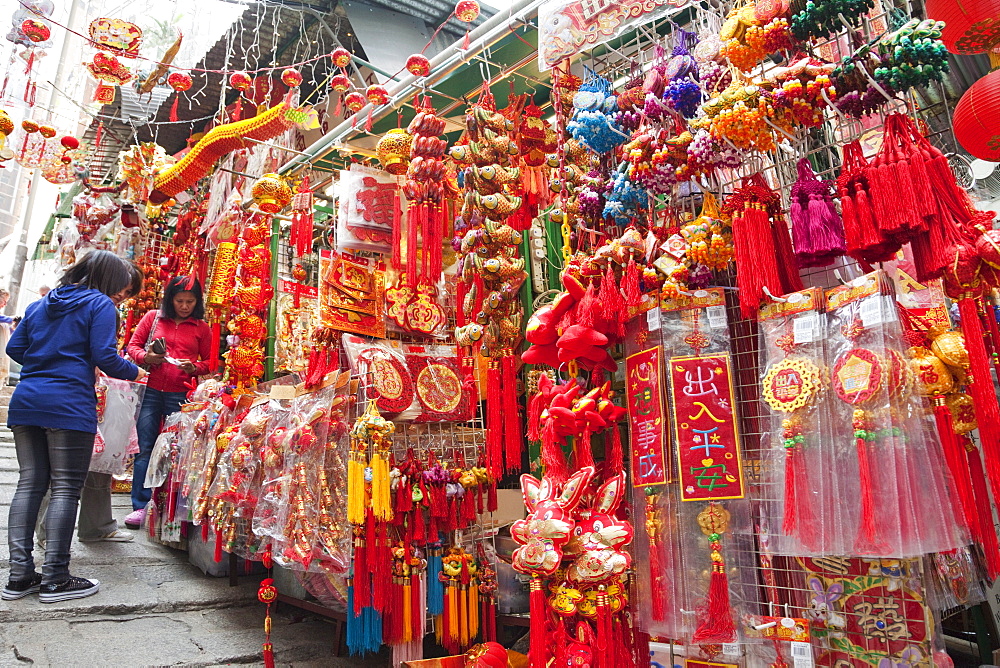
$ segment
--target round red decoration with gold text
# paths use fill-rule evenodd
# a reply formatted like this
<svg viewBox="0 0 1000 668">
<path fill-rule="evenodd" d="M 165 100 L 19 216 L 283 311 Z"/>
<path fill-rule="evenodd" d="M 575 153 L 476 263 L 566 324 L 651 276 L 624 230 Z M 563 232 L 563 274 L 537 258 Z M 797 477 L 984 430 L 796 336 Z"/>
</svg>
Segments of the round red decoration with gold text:
<svg viewBox="0 0 1000 668">
<path fill-rule="evenodd" d="M 885 381 L 885 370 L 884 363 L 878 355 L 870 350 L 862 348 L 855 348 L 848 351 L 839 357 L 833 369 L 832 382 L 834 390 L 839 398 L 846 403 L 854 405 L 862 405 L 871 401 L 876 398 Z"/>
</svg>

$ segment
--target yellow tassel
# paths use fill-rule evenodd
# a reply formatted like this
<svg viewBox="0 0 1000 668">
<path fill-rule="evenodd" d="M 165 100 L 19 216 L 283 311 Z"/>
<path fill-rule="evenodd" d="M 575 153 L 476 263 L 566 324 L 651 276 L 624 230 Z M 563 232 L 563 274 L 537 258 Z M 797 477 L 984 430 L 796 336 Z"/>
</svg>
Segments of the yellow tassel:
<svg viewBox="0 0 1000 668">
<path fill-rule="evenodd" d="M 403 586 L 403 642 L 408 644 L 412 639 L 412 631 L 411 598 L 412 588 L 409 582 L 409 578 L 406 578 L 406 582 Z"/>
<path fill-rule="evenodd" d="M 459 614 L 460 624 L 459 630 L 460 638 L 460 648 L 464 650 L 469 645 L 468 590 L 463 588 L 459 590 L 459 594 L 460 610 Z"/>
<path fill-rule="evenodd" d="M 435 617 L 435 637 L 437 645 L 442 645 L 443 621 L 443 614 Z"/>
<path fill-rule="evenodd" d="M 372 508 L 375 518 L 384 521 L 390 521 L 393 515 L 391 503 L 391 495 L 388 463 L 377 450 L 371 459 L 372 477 Z"/>
<path fill-rule="evenodd" d="M 470 601 L 469 604 L 470 628 L 469 634 L 470 639 L 474 639 L 479 633 L 479 592 L 474 579 L 469 590 Z"/>
<path fill-rule="evenodd" d="M 450 591 L 448 596 L 449 618 L 448 638 L 453 642 L 457 642 L 459 638 L 459 607 L 457 598 L 460 593 L 457 587 L 449 587 Z"/>
<path fill-rule="evenodd" d="M 353 454 L 348 463 L 348 521 L 353 524 L 362 525 L 365 521 L 365 495 L 364 464 Z"/>
</svg>

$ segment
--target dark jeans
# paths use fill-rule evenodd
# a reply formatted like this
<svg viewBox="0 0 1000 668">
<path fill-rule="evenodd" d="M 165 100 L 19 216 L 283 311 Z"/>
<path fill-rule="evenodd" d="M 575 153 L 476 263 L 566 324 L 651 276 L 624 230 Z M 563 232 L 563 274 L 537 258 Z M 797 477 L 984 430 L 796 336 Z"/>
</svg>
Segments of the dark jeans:
<svg viewBox="0 0 1000 668">
<path fill-rule="evenodd" d="M 131 497 L 134 511 L 145 508 L 151 497 L 151 490 L 144 487 L 149 460 L 154 446 L 161 429 L 163 419 L 173 413 L 178 411 L 182 403 L 186 402 L 186 392 L 164 392 L 147 387 L 144 396 L 137 422 L 137 437 L 140 451 L 135 457 L 133 467 L 133 476 Z"/>
<path fill-rule="evenodd" d="M 10 508 L 8 534 L 10 557 L 10 580 L 20 580 L 31 575 L 35 568 L 32 552 L 35 526 L 40 505 L 47 490 L 51 492 L 46 518 L 47 536 L 42 583 L 61 583 L 69 578 L 70 549 L 80 495 L 89 467 L 95 439 L 95 433 L 63 429 L 50 429 L 33 426 L 12 426 L 20 473 L 18 483 Z"/>
</svg>

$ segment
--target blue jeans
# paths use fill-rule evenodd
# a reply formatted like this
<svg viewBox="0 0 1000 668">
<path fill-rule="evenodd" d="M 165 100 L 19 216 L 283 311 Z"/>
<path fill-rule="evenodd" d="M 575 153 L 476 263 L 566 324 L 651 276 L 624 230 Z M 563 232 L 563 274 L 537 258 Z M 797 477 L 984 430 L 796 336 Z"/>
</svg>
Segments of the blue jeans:
<svg viewBox="0 0 1000 668">
<path fill-rule="evenodd" d="M 43 428 L 35 426 L 12 426 L 20 473 L 17 487 L 10 508 L 8 534 L 10 557 L 10 580 L 21 580 L 32 575 L 35 568 L 32 552 L 35 525 L 42 500 L 47 490 L 51 492 L 45 522 L 47 530 L 43 584 L 59 583 L 69 579 L 70 548 L 80 495 L 88 470 L 93 450 L 95 434 L 76 430 Z"/>
<path fill-rule="evenodd" d="M 144 486 L 150 456 L 161 429 L 164 418 L 177 411 L 186 400 L 186 392 L 170 392 L 160 391 L 147 387 L 144 396 L 137 422 L 137 437 L 140 451 L 134 458 L 131 498 L 134 511 L 145 508 L 150 500 L 152 491 Z"/>
</svg>

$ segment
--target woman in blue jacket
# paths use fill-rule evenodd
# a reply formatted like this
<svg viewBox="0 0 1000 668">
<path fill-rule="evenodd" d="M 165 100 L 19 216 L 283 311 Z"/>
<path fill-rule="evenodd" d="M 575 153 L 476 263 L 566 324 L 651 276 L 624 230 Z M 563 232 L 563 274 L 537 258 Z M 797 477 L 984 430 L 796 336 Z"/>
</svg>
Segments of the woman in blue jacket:
<svg viewBox="0 0 1000 668">
<path fill-rule="evenodd" d="M 65 272 L 57 289 L 27 307 L 26 314 L 7 346 L 7 354 L 22 365 L 21 378 L 10 401 L 8 423 L 13 431 L 20 476 L 10 509 L 8 535 L 10 558 L 10 581 L 0 594 L 1 599 L 14 601 L 37 591 L 42 603 L 86 597 L 98 592 L 100 582 L 69 575 L 70 548 L 80 493 L 89 468 L 97 428 L 95 366 L 110 377 L 139 381 L 146 373 L 117 354 L 117 307 L 133 290 L 133 265 L 108 251 L 92 251 Z M 47 538 L 42 576 L 36 573 L 32 553 L 35 523 L 45 490 L 50 490 L 50 501 L 46 516 Z"/>
</svg>

